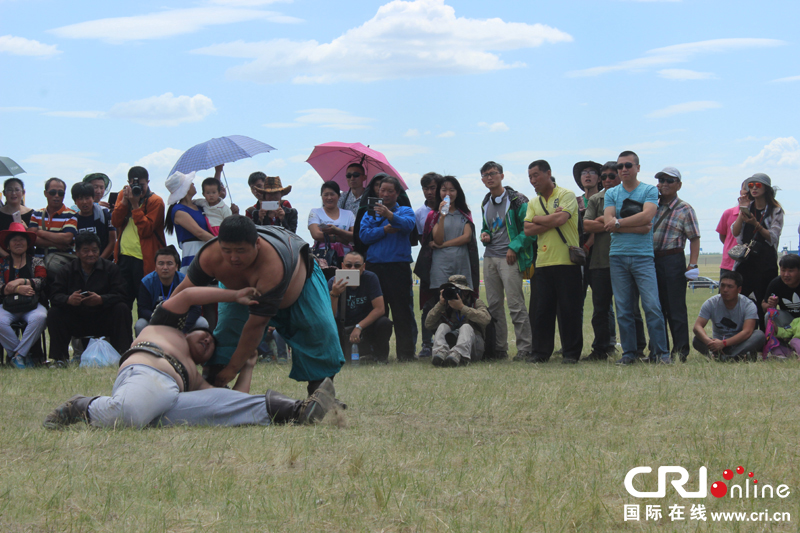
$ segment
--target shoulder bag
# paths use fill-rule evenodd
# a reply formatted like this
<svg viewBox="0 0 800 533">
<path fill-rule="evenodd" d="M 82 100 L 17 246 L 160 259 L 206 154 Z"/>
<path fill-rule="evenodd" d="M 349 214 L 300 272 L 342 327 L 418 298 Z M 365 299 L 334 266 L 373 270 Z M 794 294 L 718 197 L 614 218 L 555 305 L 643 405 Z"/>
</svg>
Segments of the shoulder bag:
<svg viewBox="0 0 800 533">
<path fill-rule="evenodd" d="M 572 263 L 582 266 L 586 264 L 587 253 L 581 246 L 568 246 L 569 250 L 569 258 Z M 540 204 L 546 215 L 550 214 L 547 210 L 541 196 L 539 198 Z M 559 227 L 555 228 L 563 242 L 568 244 Z"/>
</svg>

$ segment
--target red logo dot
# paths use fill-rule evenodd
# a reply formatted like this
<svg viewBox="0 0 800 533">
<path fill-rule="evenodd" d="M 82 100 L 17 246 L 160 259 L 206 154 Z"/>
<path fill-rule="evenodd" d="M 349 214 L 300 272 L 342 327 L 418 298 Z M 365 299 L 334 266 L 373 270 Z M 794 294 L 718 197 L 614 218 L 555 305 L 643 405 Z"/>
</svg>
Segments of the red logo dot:
<svg viewBox="0 0 800 533">
<path fill-rule="evenodd" d="M 726 480 L 730 480 L 732 479 L 734 475 L 733 471 L 729 469 L 725 469 L 723 472 L 723 478 Z"/>
<path fill-rule="evenodd" d="M 744 468 L 742 466 L 738 466 L 736 470 L 737 474 L 743 474 L 744 472 Z"/>
<path fill-rule="evenodd" d="M 717 498 L 721 498 L 726 495 L 727 491 L 727 486 L 724 482 L 716 481 L 711 486 L 710 492 L 713 496 Z"/>
<path fill-rule="evenodd" d="M 754 484 L 757 484 L 758 482 L 758 480 L 756 479 L 754 479 Z"/>
<path fill-rule="evenodd" d="M 748 476 L 752 478 L 754 475 L 754 473 L 753 472 L 749 472 L 748 475 Z"/>
</svg>

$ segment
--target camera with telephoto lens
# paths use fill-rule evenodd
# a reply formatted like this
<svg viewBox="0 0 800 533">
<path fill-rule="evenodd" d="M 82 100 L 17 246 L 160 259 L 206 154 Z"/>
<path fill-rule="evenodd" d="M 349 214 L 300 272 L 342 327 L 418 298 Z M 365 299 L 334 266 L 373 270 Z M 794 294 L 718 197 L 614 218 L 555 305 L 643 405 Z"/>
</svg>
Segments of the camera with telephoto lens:
<svg viewBox="0 0 800 533">
<path fill-rule="evenodd" d="M 459 289 L 455 285 L 449 284 L 443 285 L 442 296 L 446 300 L 457 300 L 459 297 Z"/>
<path fill-rule="evenodd" d="M 134 197 L 135 196 L 140 196 L 142 193 L 142 188 L 140 184 L 139 183 L 139 178 L 133 178 L 130 182 L 131 191 Z"/>
</svg>

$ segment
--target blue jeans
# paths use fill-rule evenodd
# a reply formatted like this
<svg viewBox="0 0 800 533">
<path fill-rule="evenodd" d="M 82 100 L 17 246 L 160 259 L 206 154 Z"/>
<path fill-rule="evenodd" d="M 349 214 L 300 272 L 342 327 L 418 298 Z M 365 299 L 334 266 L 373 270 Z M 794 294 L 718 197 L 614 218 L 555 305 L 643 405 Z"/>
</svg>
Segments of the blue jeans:
<svg viewBox="0 0 800 533">
<path fill-rule="evenodd" d="M 268 330 L 264 335 L 264 339 L 258 347 L 262 348 L 266 355 L 271 356 L 273 355 L 271 345 L 268 341 L 270 337 L 275 340 L 277 351 L 277 357 L 280 359 L 288 359 L 288 355 L 286 343 L 277 331 L 278 330 L 273 330 L 271 334 Z"/>
<path fill-rule="evenodd" d="M 643 307 L 652 349 L 657 357 L 665 357 L 669 355 L 663 316 L 659 300 L 656 274 L 653 257 L 641 256 L 610 256 L 610 272 L 613 291 L 616 304 L 617 318 L 624 357 L 636 358 L 637 346 L 637 337 L 633 310 L 634 304 L 634 290 L 638 289 Z"/>
</svg>

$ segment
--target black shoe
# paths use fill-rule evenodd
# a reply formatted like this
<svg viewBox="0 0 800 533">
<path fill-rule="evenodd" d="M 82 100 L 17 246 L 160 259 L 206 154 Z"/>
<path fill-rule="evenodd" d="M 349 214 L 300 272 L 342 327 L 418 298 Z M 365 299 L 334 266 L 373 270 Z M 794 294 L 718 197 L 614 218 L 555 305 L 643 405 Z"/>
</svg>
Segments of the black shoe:
<svg viewBox="0 0 800 533">
<path fill-rule="evenodd" d="M 517 362 L 521 361 L 525 361 L 529 356 L 529 352 L 519 351 L 518 352 L 515 356 L 514 356 L 512 360 Z M 505 353 L 507 358 L 507 352 L 503 352 L 501 353 Z"/>
<path fill-rule="evenodd" d="M 579 362 L 579 360 L 575 358 L 562 358 L 562 360 L 561 364 L 567 364 L 571 365 L 578 364 Z"/>
<path fill-rule="evenodd" d="M 525 360 L 528 363 L 532 363 L 536 364 L 540 363 L 544 363 L 548 362 L 549 358 L 550 357 L 546 357 L 539 355 L 532 355 L 527 357 Z"/>
<path fill-rule="evenodd" d="M 584 360 L 589 361 L 603 361 L 607 359 L 608 357 L 608 353 L 600 352 L 596 351 L 592 351 Z"/>
<path fill-rule="evenodd" d="M 632 365 L 636 363 L 637 359 L 633 357 L 625 356 L 615 362 L 617 365 L 626 366 Z"/>
</svg>

